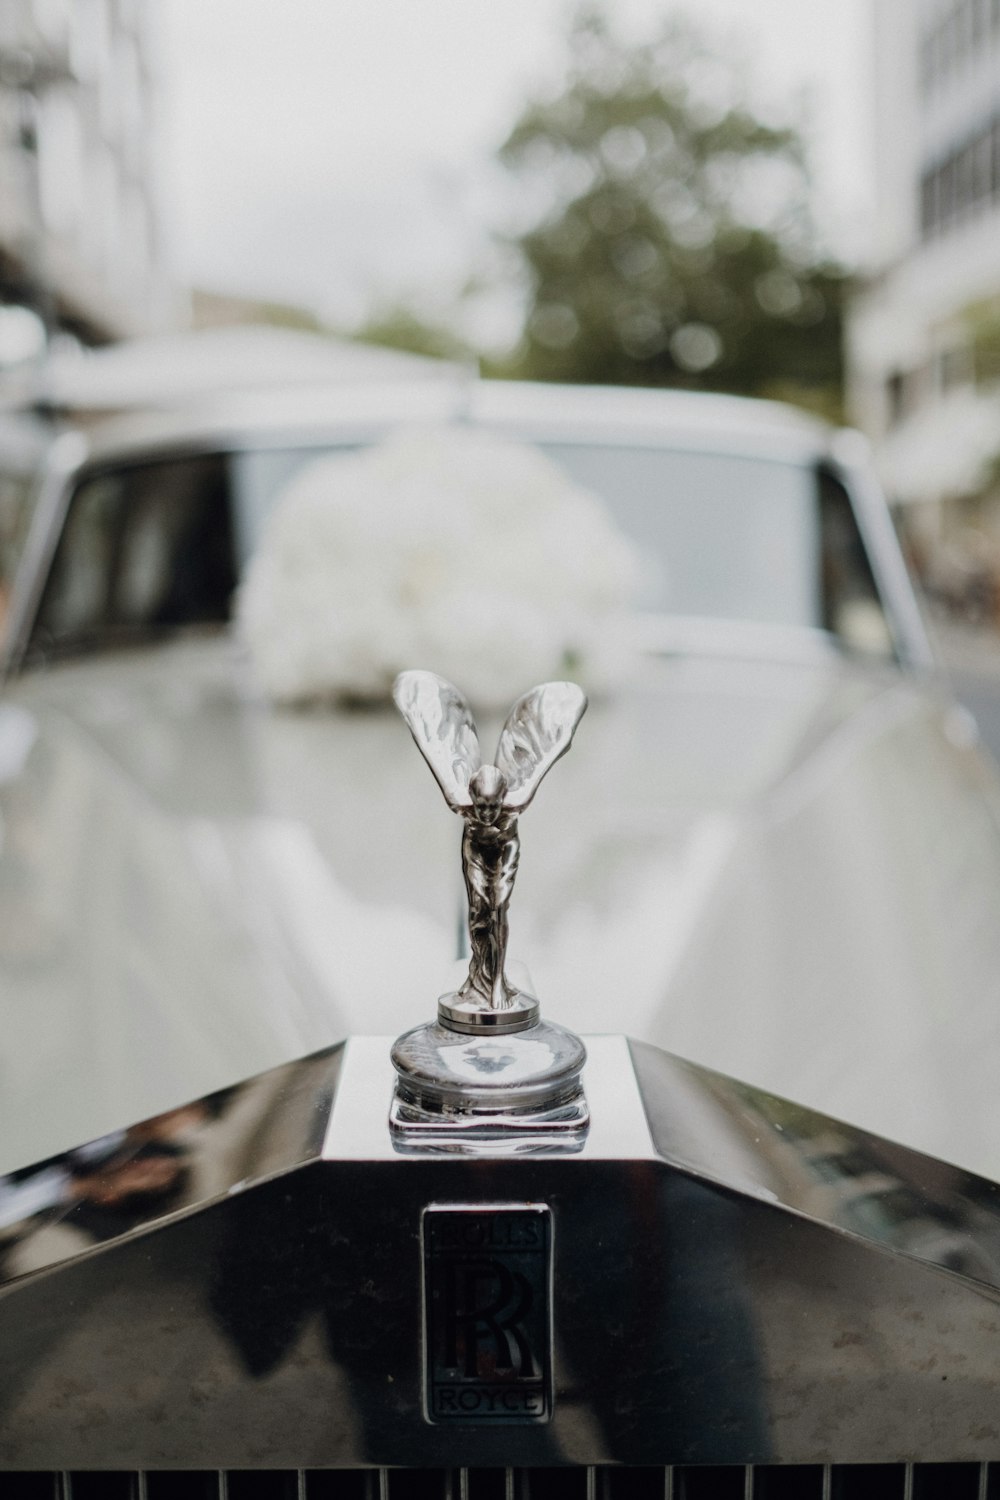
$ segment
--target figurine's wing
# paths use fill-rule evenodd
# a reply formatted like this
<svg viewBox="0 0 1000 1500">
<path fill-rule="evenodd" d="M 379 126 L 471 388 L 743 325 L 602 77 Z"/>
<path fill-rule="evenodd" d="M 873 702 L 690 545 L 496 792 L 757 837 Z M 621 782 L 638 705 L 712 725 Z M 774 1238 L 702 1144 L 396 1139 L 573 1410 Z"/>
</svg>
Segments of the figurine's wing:
<svg viewBox="0 0 1000 1500">
<path fill-rule="evenodd" d="M 568 682 L 551 682 L 536 687 L 517 700 L 510 712 L 499 740 L 496 755 L 496 764 L 508 780 L 508 790 L 504 798 L 505 808 L 519 812 L 529 804 L 543 778 L 556 760 L 569 749 L 576 727 L 587 706 L 586 694 L 576 685 Z"/>
<path fill-rule="evenodd" d="M 433 773 L 450 807 L 459 813 L 471 807 L 472 801 L 468 788 L 470 778 L 481 765 L 480 747 L 475 724 L 464 696 L 448 681 L 430 671 L 410 670 L 399 674 L 393 688 L 393 699 L 409 727 L 415 741 Z"/>
</svg>

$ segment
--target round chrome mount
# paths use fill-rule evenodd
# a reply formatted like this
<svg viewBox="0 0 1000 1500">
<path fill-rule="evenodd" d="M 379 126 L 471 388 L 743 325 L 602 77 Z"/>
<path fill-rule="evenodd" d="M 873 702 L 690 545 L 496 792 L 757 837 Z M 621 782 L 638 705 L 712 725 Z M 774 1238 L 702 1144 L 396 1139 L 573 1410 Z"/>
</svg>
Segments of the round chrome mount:
<svg viewBox="0 0 1000 1500">
<path fill-rule="evenodd" d="M 419 1026 L 399 1037 L 390 1054 L 398 1078 L 390 1118 L 393 1131 L 412 1146 L 429 1145 L 474 1148 L 475 1142 L 507 1144 L 510 1150 L 534 1150 L 582 1142 L 590 1119 L 580 1082 L 587 1051 L 579 1037 L 562 1027 L 542 1021 L 507 1032 L 477 1026 L 474 1031 L 460 1031 L 439 1021 Z"/>
<path fill-rule="evenodd" d="M 478 996 L 465 997 L 459 992 L 449 992 L 438 999 L 438 1019 L 441 1025 L 465 1035 L 493 1035 L 514 1033 L 535 1025 L 539 1018 L 539 1004 L 535 997 L 522 991 L 515 991 L 511 996 L 508 1004 L 502 1008 L 486 1008 Z"/>
</svg>

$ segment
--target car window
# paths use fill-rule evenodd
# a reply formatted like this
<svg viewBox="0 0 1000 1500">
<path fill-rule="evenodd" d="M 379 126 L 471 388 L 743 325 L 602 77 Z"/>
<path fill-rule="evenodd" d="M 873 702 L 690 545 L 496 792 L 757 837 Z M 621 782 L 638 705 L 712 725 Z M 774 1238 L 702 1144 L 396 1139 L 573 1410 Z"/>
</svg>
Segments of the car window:
<svg viewBox="0 0 1000 1500">
<path fill-rule="evenodd" d="M 818 515 L 812 499 L 816 481 L 807 467 L 733 455 L 590 445 L 559 445 L 546 449 L 577 482 L 605 498 L 620 524 L 639 544 L 645 563 L 641 608 L 677 615 L 783 624 L 819 624 Z"/>
<path fill-rule="evenodd" d="M 804 465 L 738 455 L 598 444 L 540 443 L 540 447 L 575 481 L 600 495 L 639 546 L 645 565 L 640 608 L 665 614 L 826 630 L 851 649 L 890 655 L 890 636 L 868 559 L 847 493 L 834 477 Z M 225 621 L 240 569 L 251 555 L 274 500 L 295 472 L 330 450 L 280 448 L 175 459 L 91 476 L 74 495 L 32 636 L 32 654 L 116 643 L 177 625 Z"/>
<path fill-rule="evenodd" d="M 869 654 L 888 656 L 892 654 L 892 640 L 867 551 L 862 538 L 847 491 L 831 473 L 821 471 L 818 477 L 818 497 L 821 550 L 820 554 L 822 626 L 840 638 L 851 649 Z"/>
<path fill-rule="evenodd" d="M 546 449 L 580 483 L 602 495 L 624 528 L 639 542 L 646 564 L 643 608 L 668 614 L 828 630 L 852 650 L 890 656 L 891 638 L 864 544 L 846 489 L 828 473 L 807 465 L 739 455 L 564 444 Z"/>
<path fill-rule="evenodd" d="M 72 497 L 32 633 L 30 651 L 36 655 L 127 642 L 173 627 L 226 621 L 237 579 L 226 459 L 213 455 L 131 467 L 87 477 Z"/>
</svg>

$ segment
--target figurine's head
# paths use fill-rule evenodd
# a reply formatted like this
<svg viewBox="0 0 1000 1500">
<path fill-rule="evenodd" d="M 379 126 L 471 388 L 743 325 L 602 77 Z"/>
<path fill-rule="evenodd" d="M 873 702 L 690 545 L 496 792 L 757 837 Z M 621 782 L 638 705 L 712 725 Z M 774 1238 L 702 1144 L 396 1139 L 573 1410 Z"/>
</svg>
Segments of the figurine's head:
<svg viewBox="0 0 1000 1500">
<path fill-rule="evenodd" d="M 488 764 L 479 768 L 470 779 L 469 786 L 476 818 L 479 822 L 489 825 L 496 823 L 503 806 L 503 800 L 508 788 L 507 778 L 495 765 Z"/>
</svg>

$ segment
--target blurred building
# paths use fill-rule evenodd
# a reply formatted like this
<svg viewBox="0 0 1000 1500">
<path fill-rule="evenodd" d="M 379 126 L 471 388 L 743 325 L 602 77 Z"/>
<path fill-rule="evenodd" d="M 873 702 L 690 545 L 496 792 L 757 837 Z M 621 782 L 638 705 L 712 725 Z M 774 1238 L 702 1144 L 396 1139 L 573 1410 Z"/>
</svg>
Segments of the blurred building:
<svg viewBox="0 0 1000 1500">
<path fill-rule="evenodd" d="M 160 253 L 155 185 L 150 0 L 0 0 L 0 302 L 35 308 L 51 326 L 73 332 L 86 343 L 161 328 L 172 312 L 172 300 Z"/>
<path fill-rule="evenodd" d="M 915 503 L 909 513 L 928 538 L 947 530 L 955 515 L 977 514 L 987 535 L 1000 511 L 991 498 L 1000 483 L 1000 0 L 874 0 L 876 145 L 879 206 L 873 232 L 873 270 L 855 298 L 848 328 L 849 397 L 853 420 L 873 437 L 883 473 L 896 499 Z"/>
</svg>

